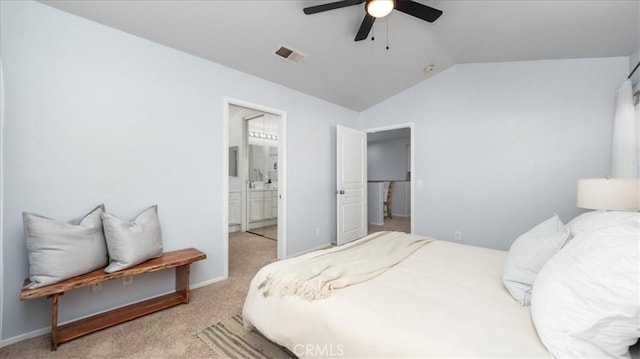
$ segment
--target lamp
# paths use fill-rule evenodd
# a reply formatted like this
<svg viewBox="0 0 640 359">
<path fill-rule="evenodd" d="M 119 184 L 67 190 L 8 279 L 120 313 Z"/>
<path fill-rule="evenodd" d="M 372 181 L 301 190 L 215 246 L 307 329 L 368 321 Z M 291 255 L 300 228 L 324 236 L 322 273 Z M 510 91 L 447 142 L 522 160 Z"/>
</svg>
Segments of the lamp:
<svg viewBox="0 0 640 359">
<path fill-rule="evenodd" d="M 389 14 L 394 8 L 394 0 L 368 0 L 366 4 L 366 10 L 368 14 L 376 18 L 380 18 L 385 16 Z"/>
<path fill-rule="evenodd" d="M 596 179 L 579 179 L 577 186 L 577 207 L 586 209 L 607 210 L 632 211 L 636 211 L 640 210 L 640 179 L 612 178 L 598 178 Z"/>
</svg>

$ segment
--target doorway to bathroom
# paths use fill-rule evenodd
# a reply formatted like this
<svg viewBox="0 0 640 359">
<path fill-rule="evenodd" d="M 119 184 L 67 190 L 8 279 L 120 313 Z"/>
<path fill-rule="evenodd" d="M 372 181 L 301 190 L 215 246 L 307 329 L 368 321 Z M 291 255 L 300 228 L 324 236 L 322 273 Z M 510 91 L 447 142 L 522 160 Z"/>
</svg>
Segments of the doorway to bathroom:
<svg viewBox="0 0 640 359">
<path fill-rule="evenodd" d="M 247 236 L 259 236 L 275 243 L 278 258 L 285 258 L 286 243 L 286 112 L 279 110 L 235 99 L 225 98 L 223 119 L 224 125 L 224 183 L 225 223 L 224 227 L 225 279 L 229 273 L 229 242 L 238 238 L 247 238 Z"/>
</svg>

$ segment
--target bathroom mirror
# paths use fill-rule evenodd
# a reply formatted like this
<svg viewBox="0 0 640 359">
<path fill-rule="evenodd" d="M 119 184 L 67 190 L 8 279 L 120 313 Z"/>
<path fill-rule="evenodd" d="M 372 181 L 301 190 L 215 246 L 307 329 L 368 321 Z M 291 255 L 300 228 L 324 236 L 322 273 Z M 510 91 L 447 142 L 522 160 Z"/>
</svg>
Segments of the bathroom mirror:
<svg viewBox="0 0 640 359">
<path fill-rule="evenodd" d="M 229 149 L 229 176 L 232 177 L 238 177 L 238 155 L 239 147 L 237 146 L 231 146 Z"/>
</svg>

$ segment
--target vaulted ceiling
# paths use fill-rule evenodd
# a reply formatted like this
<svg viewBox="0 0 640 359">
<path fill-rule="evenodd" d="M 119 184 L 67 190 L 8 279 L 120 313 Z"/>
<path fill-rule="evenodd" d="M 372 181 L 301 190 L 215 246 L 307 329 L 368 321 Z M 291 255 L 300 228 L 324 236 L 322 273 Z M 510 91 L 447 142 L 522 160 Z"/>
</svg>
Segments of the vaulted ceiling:
<svg viewBox="0 0 640 359">
<path fill-rule="evenodd" d="M 444 14 L 435 23 L 428 23 L 396 11 L 375 22 L 372 34 L 376 40 L 353 41 L 365 13 L 362 4 L 312 15 L 303 15 L 303 7 L 330 2 L 293 0 L 191 1 L 130 0 L 58 1 L 42 1 L 57 8 L 97 22 L 236 69 L 357 111 L 363 110 L 456 64 L 468 63 L 621 56 L 629 56 L 640 48 L 640 0 L 530 0 L 510 1 L 456 0 L 416 0 L 422 3 L 443 10 Z M 293 64 L 273 54 L 282 43 L 309 55 L 301 64 Z M 434 71 L 423 71 L 427 65 L 434 65 Z"/>
</svg>

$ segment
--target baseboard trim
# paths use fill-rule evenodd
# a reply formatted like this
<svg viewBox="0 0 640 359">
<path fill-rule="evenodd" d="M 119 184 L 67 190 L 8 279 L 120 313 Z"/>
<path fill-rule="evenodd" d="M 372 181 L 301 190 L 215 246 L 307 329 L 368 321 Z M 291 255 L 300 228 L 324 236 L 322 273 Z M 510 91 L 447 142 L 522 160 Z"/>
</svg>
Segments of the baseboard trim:
<svg viewBox="0 0 640 359">
<path fill-rule="evenodd" d="M 195 289 L 208 285 L 219 282 L 225 279 L 227 279 L 222 276 L 218 277 L 216 277 L 212 279 L 205 281 L 200 282 L 189 286 L 191 290 Z"/>
<path fill-rule="evenodd" d="M 43 328 L 34 331 L 22 334 L 6 339 L 0 340 L 0 348 L 23 341 L 29 339 L 44 335 L 51 332 L 51 328 Z"/>
<path fill-rule="evenodd" d="M 288 255 L 287 258 L 289 258 L 302 255 L 307 253 L 322 249 L 325 249 L 331 247 L 332 243 L 327 243 L 329 244 L 325 244 L 309 249 L 303 251 Z"/>
<path fill-rule="evenodd" d="M 49 327 L 40 329 L 5 339 L 0 339 L 0 348 L 40 336 L 45 335 L 51 332 L 51 328 Z M 58 324 L 61 325 L 78 320 L 109 311 L 135 303 L 150 299 L 157 296 L 173 293 L 173 291 L 167 291 L 169 292 L 162 293 L 138 300 L 138 301 L 131 303 L 127 303 L 116 307 L 93 313 L 67 321 Z M 221 281 L 225 279 L 221 276 L 215 278 L 190 285 L 190 290 L 196 289 L 201 287 Z"/>
</svg>

